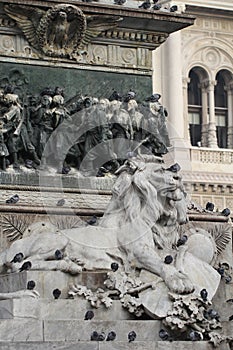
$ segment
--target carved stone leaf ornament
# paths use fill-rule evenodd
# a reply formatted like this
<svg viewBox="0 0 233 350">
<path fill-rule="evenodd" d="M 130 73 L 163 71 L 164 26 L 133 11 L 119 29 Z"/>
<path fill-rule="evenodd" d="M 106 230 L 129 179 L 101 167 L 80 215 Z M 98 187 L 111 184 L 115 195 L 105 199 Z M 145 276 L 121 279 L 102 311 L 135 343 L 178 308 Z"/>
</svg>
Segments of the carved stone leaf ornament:
<svg viewBox="0 0 233 350">
<path fill-rule="evenodd" d="M 83 50 L 85 46 L 94 38 L 98 36 L 102 32 L 116 27 L 121 18 L 117 17 L 91 16 L 85 16 L 80 8 L 74 5 L 66 4 L 59 4 L 46 11 L 35 7 L 19 5 L 6 5 L 4 9 L 6 13 L 10 18 L 14 19 L 21 30 L 32 47 L 47 56 L 65 58 L 74 58 L 74 54 L 80 54 L 80 50 Z"/>
</svg>

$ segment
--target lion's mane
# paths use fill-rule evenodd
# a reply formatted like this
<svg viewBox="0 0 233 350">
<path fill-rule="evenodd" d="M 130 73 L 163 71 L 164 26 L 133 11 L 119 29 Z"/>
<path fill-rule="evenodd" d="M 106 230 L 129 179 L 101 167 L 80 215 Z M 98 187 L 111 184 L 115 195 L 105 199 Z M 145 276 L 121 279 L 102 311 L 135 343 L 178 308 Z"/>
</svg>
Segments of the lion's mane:
<svg viewBox="0 0 233 350">
<path fill-rule="evenodd" d="M 101 224 L 106 227 L 110 226 L 121 227 L 127 224 L 130 230 L 134 230 L 135 237 L 141 236 L 139 230 L 143 227 L 148 227 L 153 233 L 154 244 L 161 248 L 170 248 L 178 240 L 177 225 L 177 209 L 175 205 L 169 207 L 169 201 L 166 197 L 166 193 L 169 192 L 169 186 L 174 189 L 174 185 L 169 185 L 169 182 L 173 175 L 165 170 L 161 161 L 156 156 L 143 156 L 143 158 L 133 158 L 129 160 L 121 167 L 119 176 L 113 188 L 113 195 L 109 205 L 103 217 Z"/>
</svg>

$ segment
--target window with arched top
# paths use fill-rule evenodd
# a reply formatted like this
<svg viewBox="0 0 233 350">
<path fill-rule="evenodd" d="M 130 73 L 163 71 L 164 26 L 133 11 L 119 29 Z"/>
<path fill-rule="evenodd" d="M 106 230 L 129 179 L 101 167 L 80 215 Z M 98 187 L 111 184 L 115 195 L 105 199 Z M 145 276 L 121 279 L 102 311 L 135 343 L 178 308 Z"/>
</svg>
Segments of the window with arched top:
<svg viewBox="0 0 233 350">
<path fill-rule="evenodd" d="M 227 98 L 226 83 L 225 79 L 226 79 L 225 75 L 226 75 L 224 71 L 221 71 L 217 73 L 216 78 L 216 83 L 214 92 L 215 100 L 215 109 L 216 129 L 218 146 L 221 148 L 227 148 L 228 142 L 227 138 L 228 122 L 228 117 Z"/>
<path fill-rule="evenodd" d="M 190 141 L 192 146 L 197 146 L 200 144 L 201 140 L 201 132 L 202 118 L 201 107 L 202 103 L 201 98 L 200 79 L 198 74 L 196 73 L 195 69 L 192 69 L 189 74 L 188 95 L 188 111 L 189 125 Z"/>
</svg>

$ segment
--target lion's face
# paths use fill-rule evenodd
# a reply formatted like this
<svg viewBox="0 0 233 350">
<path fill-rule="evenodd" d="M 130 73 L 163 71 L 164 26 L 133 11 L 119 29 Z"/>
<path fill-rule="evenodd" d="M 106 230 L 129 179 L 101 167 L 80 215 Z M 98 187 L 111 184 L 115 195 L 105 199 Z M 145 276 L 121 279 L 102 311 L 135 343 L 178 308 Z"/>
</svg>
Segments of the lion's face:
<svg viewBox="0 0 233 350">
<path fill-rule="evenodd" d="M 164 169 L 161 165 L 152 163 L 147 163 L 144 170 L 145 180 L 146 181 L 147 181 L 156 188 L 157 194 L 161 197 L 166 198 L 169 200 L 178 201 L 182 199 L 182 179 L 180 175 Z"/>
</svg>

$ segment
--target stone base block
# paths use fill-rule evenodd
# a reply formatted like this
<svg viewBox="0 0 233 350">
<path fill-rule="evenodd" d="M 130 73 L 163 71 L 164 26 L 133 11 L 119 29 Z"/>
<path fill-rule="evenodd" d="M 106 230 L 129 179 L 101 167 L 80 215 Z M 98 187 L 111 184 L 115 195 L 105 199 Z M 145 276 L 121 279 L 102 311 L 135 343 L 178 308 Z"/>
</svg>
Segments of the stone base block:
<svg viewBox="0 0 233 350">
<path fill-rule="evenodd" d="M 23 299 L 3 300 L 0 301 L 0 319 L 25 318 L 31 318 L 45 320 L 84 320 L 84 317 L 87 310 L 93 310 L 95 320 L 101 320 L 106 321 L 112 319 L 114 314 L 114 320 L 122 320 L 135 319 L 135 316 L 131 314 L 125 309 L 121 305 L 120 301 L 113 301 L 112 306 L 108 309 L 103 305 L 97 309 L 92 308 L 89 302 L 81 298 L 73 299 L 59 299 L 55 300 L 47 299 L 37 299 L 27 298 Z"/>
<path fill-rule="evenodd" d="M 11 319 L 13 320 L 1 320 L 0 323 L 0 342 L 11 342 L 34 341 L 42 341 L 43 339 L 43 326 L 42 321 L 35 320 L 21 319 L 15 320 Z"/>
<path fill-rule="evenodd" d="M 105 341 L 101 342 L 87 342 L 28 342 L 10 343 L 0 342 L 0 349 L 3 350 L 132 350 L 130 349 L 137 350 L 213 350 L 212 345 L 205 341 L 199 342 L 186 342 L 182 341 L 170 342 L 164 342 L 160 341 L 156 342 L 146 341 L 135 341 L 131 343 L 118 341 L 108 342 Z M 229 345 L 227 349 L 227 347 L 222 347 L 223 343 L 219 349 L 222 350 L 230 350 Z"/>
<path fill-rule="evenodd" d="M 115 331 L 117 336 L 116 341 L 128 342 L 128 333 L 134 330 L 137 335 L 137 341 L 156 341 L 160 339 L 158 334 L 161 327 L 161 322 L 152 320 L 150 321 L 145 320 L 141 321 L 135 321 L 137 320 L 129 321 L 97 321 L 93 319 L 90 321 L 77 321 L 73 320 L 67 321 L 56 321 L 48 320 L 44 321 L 44 340 L 53 342 L 54 341 L 66 341 L 70 342 L 75 341 L 89 341 L 93 331 L 103 332 L 107 335 L 111 331 Z M 114 318 L 114 313 L 111 317 Z"/>
<path fill-rule="evenodd" d="M 12 292 L 24 289 L 26 289 L 27 283 L 30 280 L 34 280 L 36 284 L 35 288 L 40 294 L 41 298 L 49 298 L 53 299 L 52 291 L 57 288 L 62 291 L 61 298 L 67 298 L 68 294 L 67 295 L 68 289 L 70 284 L 79 284 L 84 285 L 91 289 L 95 290 L 99 287 L 103 288 L 103 283 L 106 278 L 106 273 L 102 272 L 83 272 L 78 275 L 74 276 L 70 275 L 70 274 L 58 271 L 25 271 L 17 273 L 4 275 L 0 276 L 0 291 L 3 293 L 8 292 Z"/>
</svg>

